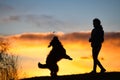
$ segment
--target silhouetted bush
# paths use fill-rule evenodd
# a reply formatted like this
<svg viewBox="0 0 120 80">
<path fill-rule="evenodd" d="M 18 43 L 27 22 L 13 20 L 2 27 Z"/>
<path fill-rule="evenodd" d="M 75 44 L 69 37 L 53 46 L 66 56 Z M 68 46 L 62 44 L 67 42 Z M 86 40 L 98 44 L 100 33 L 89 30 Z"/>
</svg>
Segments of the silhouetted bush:
<svg viewBox="0 0 120 80">
<path fill-rule="evenodd" d="M 17 65 L 18 61 L 18 56 L 16 56 L 11 53 L 9 53 L 9 45 L 10 45 L 8 41 L 9 40 L 0 40 L 0 80 L 17 80 L 18 78 L 17 69 L 18 71 L 18 63 Z"/>
</svg>

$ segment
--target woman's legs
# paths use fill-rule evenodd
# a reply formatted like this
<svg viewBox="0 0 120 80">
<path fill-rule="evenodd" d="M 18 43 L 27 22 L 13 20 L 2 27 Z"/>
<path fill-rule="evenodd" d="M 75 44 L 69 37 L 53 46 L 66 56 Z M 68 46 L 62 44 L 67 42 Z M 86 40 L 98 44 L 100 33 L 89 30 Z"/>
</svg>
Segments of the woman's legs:
<svg viewBox="0 0 120 80">
<path fill-rule="evenodd" d="M 101 47 L 101 44 L 100 46 L 94 47 L 92 49 L 93 62 L 94 66 L 93 64 L 93 72 L 97 73 L 96 72 L 96 68 L 98 64 L 99 68 L 100 66 L 101 72 L 105 72 L 105 69 L 104 68 L 98 59 L 98 55 L 100 51 Z"/>
</svg>

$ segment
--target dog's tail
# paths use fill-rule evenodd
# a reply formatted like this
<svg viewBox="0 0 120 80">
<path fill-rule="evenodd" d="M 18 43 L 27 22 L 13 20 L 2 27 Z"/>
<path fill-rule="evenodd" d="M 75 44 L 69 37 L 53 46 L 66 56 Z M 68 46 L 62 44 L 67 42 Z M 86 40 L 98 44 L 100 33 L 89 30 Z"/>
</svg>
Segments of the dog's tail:
<svg viewBox="0 0 120 80">
<path fill-rule="evenodd" d="M 47 68 L 49 67 L 45 64 L 41 64 L 39 61 L 38 66 L 40 68 Z"/>
</svg>

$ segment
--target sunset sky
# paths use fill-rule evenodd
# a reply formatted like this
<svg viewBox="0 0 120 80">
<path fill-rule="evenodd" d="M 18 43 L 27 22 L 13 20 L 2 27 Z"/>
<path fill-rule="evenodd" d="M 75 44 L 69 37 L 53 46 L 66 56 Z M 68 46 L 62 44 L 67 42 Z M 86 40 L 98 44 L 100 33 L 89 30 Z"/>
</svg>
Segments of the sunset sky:
<svg viewBox="0 0 120 80">
<path fill-rule="evenodd" d="M 56 31 L 55 35 L 58 35 L 59 38 L 67 52 L 67 54 L 73 57 L 73 61 L 65 60 L 66 59 L 61 60 L 58 64 L 60 68 L 58 75 L 74 74 L 90 72 L 92 69 L 92 65 L 91 48 L 90 44 L 88 40 L 90 36 L 90 31 L 93 29 L 92 20 L 97 17 L 101 20 L 103 28 L 105 32 L 105 41 L 103 44 L 103 46 L 99 56 L 99 59 L 108 71 L 120 71 L 120 63 L 119 65 L 120 57 L 120 15 L 119 17 L 120 11 L 120 0 L 66 0 L 0 0 L 0 39 L 9 39 L 10 42 L 12 46 L 11 47 L 10 52 L 11 50 L 14 54 L 19 56 L 20 72 L 19 71 L 20 77 L 21 77 L 44 76 L 49 75 L 49 71 L 46 69 L 39 69 L 37 66 L 38 62 L 45 63 L 45 60 L 51 48 L 47 48 L 48 45 L 53 36 L 53 31 Z"/>
</svg>

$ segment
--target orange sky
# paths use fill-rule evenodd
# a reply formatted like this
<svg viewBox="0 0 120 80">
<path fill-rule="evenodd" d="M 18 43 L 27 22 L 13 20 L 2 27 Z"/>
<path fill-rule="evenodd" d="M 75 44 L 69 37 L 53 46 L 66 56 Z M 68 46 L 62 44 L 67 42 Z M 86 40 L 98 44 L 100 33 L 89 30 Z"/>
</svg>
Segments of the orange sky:
<svg viewBox="0 0 120 80">
<path fill-rule="evenodd" d="M 48 69 L 39 69 L 37 66 L 38 62 L 45 63 L 46 58 L 48 54 L 51 49 L 47 47 L 49 43 L 53 36 L 53 34 L 51 33 L 23 33 L 25 34 L 21 34 L 8 36 L 5 38 L 9 39 L 10 43 L 11 43 L 11 47 L 10 51 L 16 55 L 20 56 L 19 57 L 19 77 L 21 78 L 26 77 L 41 76 L 45 76 L 50 74 L 48 73 L 50 73 Z M 89 36 L 90 38 L 89 32 L 79 32 L 67 33 L 65 34 L 61 32 L 55 34 L 58 35 L 59 39 L 62 43 L 64 47 L 66 50 L 67 54 L 73 58 L 73 61 L 71 61 L 64 59 L 58 62 L 59 67 L 59 71 L 58 73 L 59 75 L 76 74 L 89 72 L 92 70 L 92 66 L 91 47 L 89 41 L 88 43 Z M 119 65 L 120 57 L 120 33 L 118 32 L 108 32 L 110 33 L 105 33 L 105 41 L 103 44 L 103 46 L 99 55 L 99 59 L 107 71 L 120 71 L 120 63 Z M 1 36 L 0 40 L 2 38 Z M 99 69 L 98 70 L 99 72 Z"/>
</svg>

